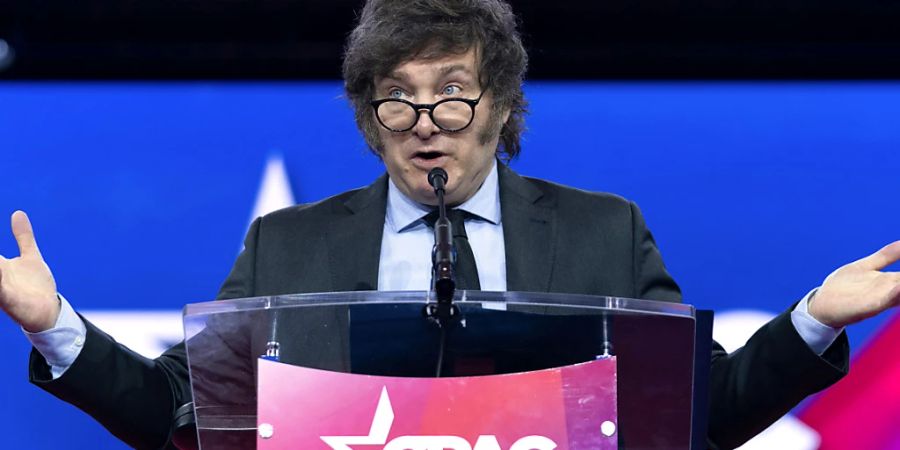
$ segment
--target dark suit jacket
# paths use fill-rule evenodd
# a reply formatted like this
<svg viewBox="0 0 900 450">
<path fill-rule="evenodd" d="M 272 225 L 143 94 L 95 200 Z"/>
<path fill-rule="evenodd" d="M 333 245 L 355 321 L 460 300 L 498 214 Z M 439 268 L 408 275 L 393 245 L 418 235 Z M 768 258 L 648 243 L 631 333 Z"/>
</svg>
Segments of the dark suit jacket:
<svg viewBox="0 0 900 450">
<path fill-rule="evenodd" d="M 506 253 L 508 290 L 602 295 L 681 302 L 680 290 L 665 269 L 662 259 L 636 205 L 614 195 L 586 192 L 540 180 L 522 177 L 501 164 L 498 171 Z M 382 176 L 374 184 L 315 203 L 281 210 L 254 221 L 247 236 L 244 249 L 218 295 L 219 299 L 298 293 L 376 289 L 381 240 L 386 206 L 387 176 Z M 712 445 L 727 448 L 737 446 L 769 425 L 805 397 L 834 383 L 847 372 L 849 347 L 843 334 L 821 358 L 810 350 L 793 327 L 786 312 L 758 331 L 744 348 L 728 356 L 717 344 L 712 353 L 709 438 Z M 173 409 L 191 400 L 183 345 L 176 346 L 154 361 L 140 357 L 117 343 L 89 323 L 88 334 L 82 353 L 62 377 L 53 381 L 41 355 L 33 351 L 30 365 L 32 382 L 92 415 L 116 436 L 135 447 L 159 447 L 167 443 Z"/>
</svg>

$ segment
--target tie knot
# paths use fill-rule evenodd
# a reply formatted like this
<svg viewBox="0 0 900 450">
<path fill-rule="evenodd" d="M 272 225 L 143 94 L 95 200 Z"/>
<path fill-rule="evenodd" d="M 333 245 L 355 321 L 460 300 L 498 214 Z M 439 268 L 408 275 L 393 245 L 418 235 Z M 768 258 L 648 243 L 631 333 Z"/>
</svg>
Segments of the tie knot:
<svg viewBox="0 0 900 450">
<path fill-rule="evenodd" d="M 480 290 L 480 284 L 477 266 L 472 249 L 469 242 L 464 223 L 467 217 L 478 217 L 461 209 L 452 209 L 447 211 L 448 220 L 451 222 L 453 244 L 456 250 L 457 257 L 454 265 L 454 269 L 456 278 L 456 288 L 459 290 Z M 436 209 L 424 217 L 424 221 L 433 229 L 438 218 L 439 213 Z"/>
<path fill-rule="evenodd" d="M 454 238 L 467 238 L 464 222 L 466 218 L 474 216 L 470 213 L 463 210 L 454 208 L 447 211 L 447 216 L 452 228 Z M 439 214 L 438 210 L 434 210 L 427 214 L 423 219 L 430 228 L 434 228 L 436 222 L 438 218 Z"/>
</svg>

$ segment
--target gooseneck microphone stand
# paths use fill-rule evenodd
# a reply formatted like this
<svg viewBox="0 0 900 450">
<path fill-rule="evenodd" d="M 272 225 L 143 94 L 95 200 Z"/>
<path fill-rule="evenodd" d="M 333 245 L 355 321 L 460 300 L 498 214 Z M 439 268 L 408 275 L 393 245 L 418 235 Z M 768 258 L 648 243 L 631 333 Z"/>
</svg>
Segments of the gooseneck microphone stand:
<svg viewBox="0 0 900 450">
<path fill-rule="evenodd" d="M 441 168 L 433 168 L 428 175 L 428 182 L 434 189 L 438 202 L 438 218 L 434 226 L 434 245 L 432 251 L 432 291 L 437 303 L 428 303 L 425 307 L 424 313 L 427 318 L 437 324 L 441 331 L 436 376 L 441 377 L 447 330 L 459 316 L 459 309 L 453 302 L 456 284 L 454 267 L 456 254 L 453 242 L 452 228 L 447 216 L 444 198 L 445 188 L 448 178 L 446 171 Z"/>
</svg>

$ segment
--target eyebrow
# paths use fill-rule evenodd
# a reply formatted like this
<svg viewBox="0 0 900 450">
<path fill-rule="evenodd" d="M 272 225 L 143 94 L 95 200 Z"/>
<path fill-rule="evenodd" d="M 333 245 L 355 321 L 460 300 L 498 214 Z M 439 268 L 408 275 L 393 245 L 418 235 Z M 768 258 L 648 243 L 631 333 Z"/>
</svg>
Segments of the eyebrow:
<svg viewBox="0 0 900 450">
<path fill-rule="evenodd" d="M 461 64 L 455 64 L 453 65 L 445 66 L 440 69 L 439 74 L 440 77 L 444 77 L 454 72 L 463 72 L 474 77 L 474 75 L 465 65 Z"/>
<path fill-rule="evenodd" d="M 465 64 L 450 64 L 442 67 L 438 69 L 438 76 L 441 78 L 445 77 L 455 72 L 462 72 L 473 77 L 474 79 L 474 75 Z M 388 73 L 384 78 L 397 80 L 405 83 L 409 83 L 409 76 L 407 73 L 394 70 Z"/>
<path fill-rule="evenodd" d="M 409 83 L 409 76 L 404 72 L 399 72 L 395 70 L 388 73 L 382 78 L 381 82 L 387 79 L 391 79 L 403 82 L 404 83 Z"/>
</svg>

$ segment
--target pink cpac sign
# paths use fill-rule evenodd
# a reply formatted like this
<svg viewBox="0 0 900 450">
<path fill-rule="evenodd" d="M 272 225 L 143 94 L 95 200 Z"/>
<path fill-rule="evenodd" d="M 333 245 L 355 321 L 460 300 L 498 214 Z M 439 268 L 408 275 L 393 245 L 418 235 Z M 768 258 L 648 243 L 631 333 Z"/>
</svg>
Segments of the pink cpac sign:
<svg viewBox="0 0 900 450">
<path fill-rule="evenodd" d="M 258 366 L 258 426 L 257 445 L 259 449 L 396 450 L 592 450 L 617 448 L 616 363 L 615 357 L 566 367 L 517 374 L 448 378 L 384 377 L 341 373 L 298 367 L 261 359 Z"/>
</svg>

